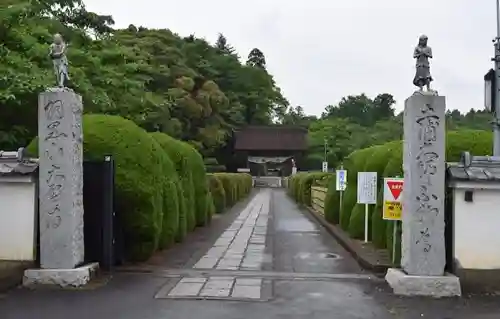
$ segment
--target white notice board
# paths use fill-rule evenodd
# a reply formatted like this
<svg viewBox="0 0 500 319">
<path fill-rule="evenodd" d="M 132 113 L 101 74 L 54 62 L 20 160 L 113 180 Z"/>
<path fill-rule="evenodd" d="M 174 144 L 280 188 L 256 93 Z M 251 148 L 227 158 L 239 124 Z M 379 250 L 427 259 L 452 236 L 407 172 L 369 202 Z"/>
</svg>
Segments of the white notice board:
<svg viewBox="0 0 500 319">
<path fill-rule="evenodd" d="M 376 204 L 377 200 L 377 172 L 358 172 L 357 187 L 357 204 Z"/>
</svg>

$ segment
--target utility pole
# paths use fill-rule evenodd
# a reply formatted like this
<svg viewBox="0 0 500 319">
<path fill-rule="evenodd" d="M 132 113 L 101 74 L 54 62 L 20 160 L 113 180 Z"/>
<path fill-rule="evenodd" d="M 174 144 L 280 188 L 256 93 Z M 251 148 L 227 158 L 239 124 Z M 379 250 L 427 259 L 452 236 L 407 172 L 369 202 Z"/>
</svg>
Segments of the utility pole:
<svg viewBox="0 0 500 319">
<path fill-rule="evenodd" d="M 324 141 L 324 162 L 327 162 L 327 139 L 325 136 Z"/>
<path fill-rule="evenodd" d="M 500 156 L 500 0 L 496 0 L 497 35 L 494 41 L 495 53 L 495 57 L 492 59 L 495 63 L 495 88 L 491 88 L 495 91 L 495 104 L 492 106 L 493 110 L 494 117 L 493 121 L 494 139 L 493 156 Z"/>
</svg>

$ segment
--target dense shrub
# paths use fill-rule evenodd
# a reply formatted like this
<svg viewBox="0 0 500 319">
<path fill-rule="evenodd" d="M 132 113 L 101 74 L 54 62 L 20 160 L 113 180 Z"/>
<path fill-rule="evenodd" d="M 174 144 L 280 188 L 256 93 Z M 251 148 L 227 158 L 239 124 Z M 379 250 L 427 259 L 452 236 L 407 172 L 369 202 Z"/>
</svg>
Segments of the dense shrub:
<svg viewBox="0 0 500 319">
<path fill-rule="evenodd" d="M 332 173 L 314 172 L 306 175 L 302 178 L 300 186 L 300 203 L 307 206 L 311 206 L 311 186 L 317 181 L 321 181 L 321 183 L 326 180 L 327 181 L 333 175 Z"/>
<path fill-rule="evenodd" d="M 354 152 L 348 156 L 345 162 L 345 168 L 348 172 L 347 177 L 347 188 L 344 194 L 345 194 L 342 205 L 342 210 L 340 216 L 340 224 L 343 230 L 348 230 L 352 211 L 357 201 L 357 173 L 363 171 L 366 162 L 371 155 L 373 150 L 372 148 L 369 148 L 360 150 Z"/>
<path fill-rule="evenodd" d="M 308 178 L 308 176 L 313 173 L 304 172 L 300 172 L 288 178 L 288 192 L 291 197 L 296 201 L 300 203 L 302 203 L 303 199 L 304 189 L 303 185 L 304 181 Z"/>
<path fill-rule="evenodd" d="M 248 174 L 244 173 L 213 173 L 213 175 L 219 179 L 222 184 L 224 190 L 225 196 L 225 207 L 229 208 L 245 197 L 249 194 L 252 188 L 252 176 Z"/>
<path fill-rule="evenodd" d="M 288 191 L 289 195 L 295 199 L 298 203 L 308 206 L 311 206 L 311 187 L 314 184 L 318 184 L 322 185 L 327 184 L 334 174 L 330 173 L 316 172 L 301 172 L 289 177 L 288 182 Z"/>
<path fill-rule="evenodd" d="M 210 191 L 214 206 L 215 212 L 219 214 L 224 212 L 226 205 L 226 196 L 223 184 L 220 178 L 215 174 L 207 174 L 209 186 Z"/>
<path fill-rule="evenodd" d="M 192 178 L 194 187 L 195 205 L 195 222 L 196 226 L 205 226 L 211 217 L 207 209 L 207 199 L 208 187 L 205 166 L 201 154 L 188 144 L 186 142 L 185 144 L 186 151 L 188 155 L 188 163 L 192 170 Z"/>
<path fill-rule="evenodd" d="M 336 190 L 336 175 L 333 175 L 329 180 L 328 186 L 328 190 L 325 199 L 325 204 L 324 211 L 325 219 L 329 222 L 333 224 L 338 224 L 340 220 L 340 192 Z"/>
<path fill-rule="evenodd" d="M 210 223 L 211 218 L 216 212 L 216 210 L 212 194 L 211 195 L 210 189 L 207 193 L 206 205 L 207 205 L 206 209 L 209 216 L 209 220 L 208 220 Z"/>
<path fill-rule="evenodd" d="M 379 178 L 378 183 L 377 205 L 371 205 L 369 234 L 376 248 L 388 248 L 392 255 L 393 231 L 393 225 L 382 219 L 383 197 L 383 177 L 403 177 L 403 141 L 394 141 L 388 143 L 356 151 L 350 154 L 344 161 L 345 168 L 348 172 L 348 186 L 343 198 L 342 206 L 339 211 L 340 197 L 335 188 L 336 183 L 334 174 L 320 183 L 328 183 L 328 190 L 325 200 L 325 218 L 331 223 L 335 224 L 339 223 L 343 229 L 348 230 L 351 236 L 355 238 L 362 238 L 364 234 L 364 220 L 365 216 L 364 205 L 357 205 L 357 173 L 362 171 L 371 172 L 376 172 Z M 446 162 L 453 162 L 458 161 L 462 151 L 468 151 L 473 155 L 490 155 L 492 148 L 492 132 L 469 130 L 447 132 L 446 149 Z M 308 197 L 306 191 L 308 187 L 308 182 L 314 173 L 306 173 L 302 172 L 288 178 L 288 193 L 299 203 L 310 204 L 310 192 Z M 401 230 L 399 225 L 396 241 L 396 263 L 399 263 L 401 242 Z"/>
<path fill-rule="evenodd" d="M 107 155 L 113 156 L 115 163 L 115 207 L 123 223 L 124 239 L 126 258 L 130 260 L 146 260 L 159 247 L 160 241 L 165 245 L 171 242 L 172 234 L 177 231 L 177 215 L 176 208 L 177 196 L 174 185 L 177 177 L 167 156 L 158 143 L 143 130 L 130 121 L 117 116 L 99 115 L 85 115 L 83 119 L 84 139 L 84 156 L 86 160 L 101 160 Z M 26 148 L 30 154 L 37 155 L 37 139 Z M 168 203 L 165 198 L 172 199 Z"/>
<path fill-rule="evenodd" d="M 194 191 L 192 172 L 193 171 L 189 164 L 188 158 L 190 154 L 188 149 L 192 147 L 187 144 L 177 140 L 163 133 L 158 132 L 150 133 L 150 134 L 162 147 L 166 152 L 174 164 L 180 180 L 181 184 L 178 191 L 180 198 L 179 226 L 176 235 L 176 241 L 181 242 L 185 237 L 187 232 L 193 230 L 195 226 L 195 214 Z"/>
</svg>

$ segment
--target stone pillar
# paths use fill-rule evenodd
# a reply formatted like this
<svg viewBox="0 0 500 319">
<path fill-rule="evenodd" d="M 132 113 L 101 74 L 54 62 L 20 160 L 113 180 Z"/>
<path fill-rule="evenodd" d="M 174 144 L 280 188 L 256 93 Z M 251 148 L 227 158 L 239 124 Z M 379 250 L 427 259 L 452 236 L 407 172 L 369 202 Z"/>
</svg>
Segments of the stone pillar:
<svg viewBox="0 0 500 319">
<path fill-rule="evenodd" d="M 445 255 L 445 228 L 444 215 L 445 179 L 445 97 L 423 93 L 416 93 L 405 101 L 404 118 L 404 155 L 403 159 L 404 175 L 403 210 L 402 257 L 401 266 L 408 275 L 429 276 L 443 276 L 446 260 Z"/>
<path fill-rule="evenodd" d="M 39 173 L 39 196 L 40 234 L 40 248 L 41 268 L 48 269 L 71 269 L 80 266 L 84 261 L 83 216 L 83 188 L 82 107 L 82 97 L 67 89 L 44 92 L 39 95 Z"/>
</svg>

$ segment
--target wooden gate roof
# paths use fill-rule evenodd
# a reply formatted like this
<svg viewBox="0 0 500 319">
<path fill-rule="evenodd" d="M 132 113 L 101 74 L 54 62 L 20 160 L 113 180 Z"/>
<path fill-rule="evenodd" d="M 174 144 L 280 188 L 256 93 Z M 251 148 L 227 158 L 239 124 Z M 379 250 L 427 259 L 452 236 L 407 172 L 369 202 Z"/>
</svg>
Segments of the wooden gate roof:
<svg viewBox="0 0 500 319">
<path fill-rule="evenodd" d="M 269 126 L 248 126 L 240 129 L 235 132 L 235 150 L 247 151 L 254 150 L 273 150 L 278 151 L 282 150 L 291 151 L 305 151 L 307 148 L 307 130 L 304 128 L 296 126 L 289 126 L 271 125 Z"/>
</svg>

